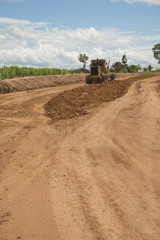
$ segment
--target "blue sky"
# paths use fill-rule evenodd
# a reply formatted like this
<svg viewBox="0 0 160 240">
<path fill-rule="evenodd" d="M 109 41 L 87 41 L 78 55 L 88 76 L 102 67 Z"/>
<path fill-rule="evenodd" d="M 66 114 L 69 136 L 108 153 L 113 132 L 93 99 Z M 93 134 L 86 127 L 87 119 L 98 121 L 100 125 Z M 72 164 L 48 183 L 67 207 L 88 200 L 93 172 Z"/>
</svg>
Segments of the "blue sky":
<svg viewBox="0 0 160 240">
<path fill-rule="evenodd" d="M 52 0 L 0 0 L 0 66 L 7 65 L 12 65 L 50 67 L 56 67 L 73 68 L 80 67 L 77 57 L 79 53 L 86 53 L 90 58 L 105 58 L 110 59 L 112 63 L 116 61 L 120 61 L 123 54 L 127 54 L 128 64 L 140 64 L 144 66 L 151 64 L 156 68 L 158 65 L 153 57 L 152 50 L 153 45 L 160 42 L 160 0 L 103 0 L 99 1 L 95 0 L 83 0 L 79 1 L 73 0 L 60 0 L 56 1 Z"/>
</svg>

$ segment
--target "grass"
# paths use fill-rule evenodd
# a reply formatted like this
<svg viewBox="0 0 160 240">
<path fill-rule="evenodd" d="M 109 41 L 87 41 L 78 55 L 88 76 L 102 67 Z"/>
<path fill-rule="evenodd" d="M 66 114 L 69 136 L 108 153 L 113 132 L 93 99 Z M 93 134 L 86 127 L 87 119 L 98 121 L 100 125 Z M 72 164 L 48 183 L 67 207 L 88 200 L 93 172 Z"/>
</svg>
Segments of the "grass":
<svg viewBox="0 0 160 240">
<path fill-rule="evenodd" d="M 160 73 L 160 71 L 147 71 L 143 72 L 140 73 L 144 74 L 151 74 Z"/>
</svg>

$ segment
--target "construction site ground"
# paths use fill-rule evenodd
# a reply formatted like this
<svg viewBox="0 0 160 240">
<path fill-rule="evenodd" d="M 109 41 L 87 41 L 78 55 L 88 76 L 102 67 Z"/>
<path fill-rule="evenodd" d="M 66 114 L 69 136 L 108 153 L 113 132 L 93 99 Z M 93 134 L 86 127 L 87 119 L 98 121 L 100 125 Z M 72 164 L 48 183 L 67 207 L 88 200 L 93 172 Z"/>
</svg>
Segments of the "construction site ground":
<svg viewBox="0 0 160 240">
<path fill-rule="evenodd" d="M 70 84 L 65 85 L 61 82 L 52 87 L 23 91 L 4 94 L 0 94 L 0 225 L 0 240 L 12 240 L 16 239 L 27 240 L 160 240 L 160 134 L 160 74 L 129 76 L 125 74 L 117 77 L 116 81 L 92 85 L 86 85 L 80 75 L 76 79 L 75 84 L 71 79 Z M 2 87 L 0 91 L 4 93 L 11 90 L 4 91 Z M 11 91 L 17 91 L 13 87 Z"/>
</svg>

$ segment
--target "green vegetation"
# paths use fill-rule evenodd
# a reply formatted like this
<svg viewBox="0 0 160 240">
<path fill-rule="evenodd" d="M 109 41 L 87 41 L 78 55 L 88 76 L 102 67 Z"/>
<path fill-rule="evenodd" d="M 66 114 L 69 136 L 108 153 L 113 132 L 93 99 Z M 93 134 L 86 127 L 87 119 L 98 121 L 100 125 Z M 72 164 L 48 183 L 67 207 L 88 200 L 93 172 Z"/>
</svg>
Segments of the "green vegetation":
<svg viewBox="0 0 160 240">
<path fill-rule="evenodd" d="M 151 74 L 160 73 L 160 71 L 156 70 L 158 71 L 146 71 L 140 72 L 143 74 Z"/>
<path fill-rule="evenodd" d="M 82 54 L 80 53 L 78 57 L 78 60 L 84 64 L 83 66 L 84 70 L 86 68 L 86 64 L 89 58 L 86 54 Z"/>
<path fill-rule="evenodd" d="M 141 70 L 141 68 L 139 64 L 137 65 L 128 65 L 127 63 L 127 59 L 126 55 L 123 55 L 121 61 L 122 62 L 117 62 L 112 65 L 111 71 L 114 72 L 126 73 L 130 73 L 139 72 L 137 71 Z M 152 68 L 151 66 L 150 64 L 150 68 Z"/>
<path fill-rule="evenodd" d="M 6 78 L 10 79 L 11 78 L 17 77 L 30 76 L 34 76 L 51 75 L 57 75 L 70 74 L 73 72 L 70 70 L 54 68 L 42 68 L 24 67 L 20 67 L 14 66 L 8 67 L 4 66 L 3 68 L 0 68 L 0 78 L 1 80 Z"/>
<path fill-rule="evenodd" d="M 159 65 L 160 63 L 160 43 L 157 44 L 153 46 L 155 47 L 152 49 L 154 56 L 155 59 L 158 60 Z"/>
<path fill-rule="evenodd" d="M 118 72 L 123 73 L 132 73 L 137 72 L 142 68 L 138 65 L 129 65 L 125 64 L 125 65 L 120 62 L 117 62 L 113 64 L 110 70 L 113 72 L 117 72 L 118 74 Z"/>
<path fill-rule="evenodd" d="M 141 72 L 148 73 L 152 72 L 153 67 L 150 64 L 148 67 L 140 68 L 142 67 L 138 64 L 139 65 L 129 65 L 127 64 L 127 60 L 126 55 L 123 55 L 122 58 L 121 62 L 117 62 L 113 63 L 113 64 L 110 70 L 111 72 L 130 73 L 135 73 L 140 71 Z M 153 71 L 153 72 L 157 72 L 158 70 L 157 71 Z"/>
<path fill-rule="evenodd" d="M 123 55 L 122 58 L 121 63 L 123 68 L 127 68 L 128 64 L 127 66 L 127 60 L 126 55 Z"/>
</svg>

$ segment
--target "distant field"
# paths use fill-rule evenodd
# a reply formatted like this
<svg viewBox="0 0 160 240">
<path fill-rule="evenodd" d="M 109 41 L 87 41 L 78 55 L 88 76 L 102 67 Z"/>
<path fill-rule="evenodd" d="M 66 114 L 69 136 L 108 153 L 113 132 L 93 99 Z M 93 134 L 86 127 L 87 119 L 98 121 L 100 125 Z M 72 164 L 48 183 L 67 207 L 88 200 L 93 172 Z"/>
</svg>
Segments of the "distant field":
<svg viewBox="0 0 160 240">
<path fill-rule="evenodd" d="M 89 73 L 89 70 L 85 70 L 82 68 L 74 70 L 61 69 L 57 68 L 42 68 L 24 67 L 20 67 L 16 66 L 6 67 L 5 66 L 2 68 L 0 68 L 0 80 L 7 79 L 11 79 L 16 77 L 20 77 L 37 76 L 54 75 L 60 75 L 76 73 Z M 151 72 L 145 71 L 147 72 L 141 72 L 141 74 L 149 74 L 158 73 L 160 72 L 155 72 L 149 71 Z M 125 74 L 124 72 L 123 74 Z"/>
<path fill-rule="evenodd" d="M 147 71 L 143 72 L 140 73 L 144 74 L 151 74 L 160 73 L 160 71 Z"/>
<path fill-rule="evenodd" d="M 16 77 L 31 76 L 35 76 L 52 75 L 57 75 L 70 74 L 73 72 L 70 70 L 54 68 L 41 68 L 23 67 L 12 66 L 10 67 L 6 67 L 0 68 L 0 78 L 1 80 L 6 79 L 10 79 Z"/>
</svg>

